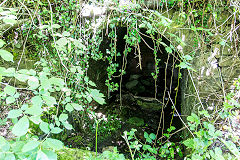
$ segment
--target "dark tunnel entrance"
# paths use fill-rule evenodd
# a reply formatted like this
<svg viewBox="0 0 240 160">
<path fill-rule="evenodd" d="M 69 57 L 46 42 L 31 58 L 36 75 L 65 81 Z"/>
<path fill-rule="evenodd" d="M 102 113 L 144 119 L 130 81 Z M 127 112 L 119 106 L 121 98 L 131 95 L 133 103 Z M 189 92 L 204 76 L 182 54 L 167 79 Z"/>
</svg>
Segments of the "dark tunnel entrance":
<svg viewBox="0 0 240 160">
<path fill-rule="evenodd" d="M 119 72 L 115 75 L 113 77 L 112 81 L 119 84 L 119 89 L 108 94 L 107 104 L 97 108 L 96 112 L 109 113 L 113 110 L 116 112 L 121 120 L 121 127 L 119 133 L 114 135 L 120 135 L 119 137 L 109 138 L 109 144 L 118 146 L 120 150 L 124 150 L 124 144 L 119 142 L 122 141 L 122 135 L 124 131 L 129 131 L 133 128 L 137 129 L 140 137 L 145 132 L 157 134 L 160 138 L 164 132 L 165 134 L 170 126 L 174 126 L 177 130 L 182 127 L 182 123 L 174 110 L 175 107 L 180 114 L 181 112 L 181 89 L 180 87 L 181 79 L 179 79 L 179 68 L 175 68 L 179 62 L 177 57 L 174 52 L 171 54 L 167 53 L 164 46 L 161 45 L 156 58 L 161 59 L 158 65 L 159 71 L 157 81 L 154 80 L 152 73 L 155 72 L 155 59 L 152 48 L 154 48 L 154 42 L 146 34 L 145 30 L 140 30 L 143 34 L 142 39 L 139 45 L 141 56 L 141 69 L 140 69 L 138 53 L 139 54 L 133 46 L 131 52 L 128 53 L 126 57 L 123 56 L 126 43 L 124 38 L 127 33 L 127 28 L 121 27 L 116 29 L 117 33 L 116 49 L 120 56 L 116 57 L 115 63 L 119 64 L 117 70 L 121 70 L 124 65 L 126 73 L 119 77 Z M 110 45 L 110 40 L 105 36 L 100 50 L 106 55 L 106 50 L 110 50 L 109 43 Z M 170 46 L 170 42 L 163 37 L 161 37 L 163 42 L 168 46 Z M 178 134 L 175 141 L 180 141 Z M 107 139 L 102 142 L 106 145 L 108 141 Z M 103 65 L 109 65 L 106 60 Z M 118 142 L 113 144 L 112 139 Z M 106 81 L 107 74 L 105 74 L 105 79 Z M 97 61 L 99 68 L 101 66 Z"/>
</svg>

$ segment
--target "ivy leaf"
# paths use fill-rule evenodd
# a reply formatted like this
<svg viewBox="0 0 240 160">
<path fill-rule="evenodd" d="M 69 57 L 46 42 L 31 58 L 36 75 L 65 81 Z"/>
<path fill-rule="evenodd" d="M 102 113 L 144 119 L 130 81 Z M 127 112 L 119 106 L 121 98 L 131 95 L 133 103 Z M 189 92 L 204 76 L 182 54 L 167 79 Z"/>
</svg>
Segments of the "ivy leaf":
<svg viewBox="0 0 240 160">
<path fill-rule="evenodd" d="M 46 133 L 46 134 L 50 132 L 49 125 L 48 123 L 42 121 L 40 124 L 39 128 L 45 133 Z"/>
<path fill-rule="evenodd" d="M 16 99 L 14 97 L 10 96 L 11 97 L 7 97 L 6 100 L 6 104 L 10 104 L 15 102 Z"/>
<path fill-rule="evenodd" d="M 23 152 L 27 152 L 32 150 L 36 148 L 40 145 L 40 142 L 33 140 L 30 141 L 24 145 L 21 151 Z"/>
<path fill-rule="evenodd" d="M 7 119 L 8 118 L 15 118 L 19 117 L 22 113 L 22 110 L 18 109 L 17 110 L 13 110 L 9 111 Z"/>
<path fill-rule="evenodd" d="M 13 126 L 12 131 L 13 134 L 19 137 L 25 135 L 27 133 L 29 126 L 29 121 L 27 117 L 28 116 L 25 116 L 23 117 Z"/>
<path fill-rule="evenodd" d="M 54 150 L 59 150 L 63 148 L 63 143 L 60 141 L 55 139 L 49 138 L 48 138 L 44 141 L 45 145 L 46 145 L 53 149 Z"/>
<path fill-rule="evenodd" d="M 13 62 L 13 55 L 9 52 L 5 50 L 0 49 L 0 55 L 5 61 L 9 61 Z"/>
<path fill-rule="evenodd" d="M 0 48 L 2 48 L 6 43 L 1 39 L 0 40 Z"/>
</svg>

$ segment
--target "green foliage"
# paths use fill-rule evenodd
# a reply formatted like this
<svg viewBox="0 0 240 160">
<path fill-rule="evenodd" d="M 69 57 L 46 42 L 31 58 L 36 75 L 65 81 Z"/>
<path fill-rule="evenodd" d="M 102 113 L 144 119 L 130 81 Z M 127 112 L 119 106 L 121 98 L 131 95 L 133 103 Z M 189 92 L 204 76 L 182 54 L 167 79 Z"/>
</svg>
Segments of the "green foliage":
<svg viewBox="0 0 240 160">
<path fill-rule="evenodd" d="M 191 155 L 187 155 L 188 159 L 196 160 L 195 159 L 237 159 L 240 157 L 240 152 L 235 143 L 235 138 L 230 136 L 230 137 L 226 136 L 226 133 L 214 122 L 218 120 L 219 116 L 223 119 L 227 118 L 228 119 L 234 120 L 235 113 L 235 109 L 239 108 L 239 102 L 236 102 L 234 97 L 238 95 L 240 83 L 240 78 L 237 82 L 235 80 L 234 91 L 227 96 L 227 102 L 225 102 L 223 110 L 217 113 L 218 114 L 217 119 L 209 114 L 207 110 L 203 110 L 199 112 L 199 116 L 193 113 L 187 117 L 189 127 L 193 134 L 193 138 L 189 138 L 182 143 L 191 151 Z M 229 150 L 231 152 L 227 154 L 223 151 Z M 233 125 L 232 127 L 237 127 Z M 221 148 L 217 146 L 222 146 Z"/>
</svg>

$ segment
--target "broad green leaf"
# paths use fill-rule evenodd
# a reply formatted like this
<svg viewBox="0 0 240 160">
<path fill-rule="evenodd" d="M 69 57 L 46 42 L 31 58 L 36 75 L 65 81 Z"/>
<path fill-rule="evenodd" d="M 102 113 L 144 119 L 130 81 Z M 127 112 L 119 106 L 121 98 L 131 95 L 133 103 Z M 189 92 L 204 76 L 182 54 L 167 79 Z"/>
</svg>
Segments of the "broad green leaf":
<svg viewBox="0 0 240 160">
<path fill-rule="evenodd" d="M 172 53 L 172 49 L 170 47 L 166 47 L 165 49 L 168 53 Z"/>
<path fill-rule="evenodd" d="M 90 83 L 88 84 L 94 87 L 97 87 L 95 83 L 92 81 L 87 82 Z"/>
<path fill-rule="evenodd" d="M 91 89 L 91 93 L 90 93 L 92 97 L 97 103 L 101 104 L 101 105 L 105 103 L 105 99 L 103 97 L 105 96 L 103 94 L 98 91 L 100 90 L 95 89 Z"/>
<path fill-rule="evenodd" d="M 59 121 L 64 122 L 68 119 L 68 115 L 63 113 L 61 115 L 60 113 L 59 120 Z"/>
<path fill-rule="evenodd" d="M 53 77 L 49 79 L 49 82 L 54 85 L 61 87 L 63 87 L 65 83 L 63 79 L 59 78 L 58 78 Z"/>
<path fill-rule="evenodd" d="M 36 116 L 32 116 L 28 118 L 33 122 L 33 123 L 38 124 L 42 122 L 41 117 L 42 116 L 38 115 Z"/>
<path fill-rule="evenodd" d="M 39 146 L 40 144 L 40 142 L 33 140 L 30 141 L 23 146 L 22 151 L 23 152 L 27 152 L 33 150 Z"/>
<path fill-rule="evenodd" d="M 57 160 L 57 154 L 50 150 L 41 150 L 47 155 L 48 159 L 49 160 Z"/>
<path fill-rule="evenodd" d="M 49 138 L 47 138 L 44 143 L 48 145 L 48 146 L 54 150 L 59 150 L 63 148 L 63 143 L 60 141 L 55 139 Z"/>
<path fill-rule="evenodd" d="M 51 133 L 57 134 L 63 131 L 62 129 L 58 127 L 54 127 L 51 131 Z"/>
<path fill-rule="evenodd" d="M 17 23 L 18 22 L 14 19 L 10 18 L 4 18 L 3 21 L 5 24 L 9 24 L 13 26 L 13 25 Z"/>
<path fill-rule="evenodd" d="M 50 96 L 47 96 L 46 95 L 42 96 L 42 97 L 45 102 L 47 106 L 51 106 L 55 104 L 57 104 L 56 99 L 54 97 Z"/>
<path fill-rule="evenodd" d="M 0 55 L 5 61 L 9 61 L 13 62 L 13 55 L 9 52 L 5 50 L 0 49 Z"/>
<path fill-rule="evenodd" d="M 43 109 L 39 106 L 33 105 L 31 106 L 25 110 L 25 114 L 29 114 L 35 116 L 41 115 L 43 111 Z"/>
<path fill-rule="evenodd" d="M 10 145 L 8 141 L 7 140 L 6 141 L 4 137 L 0 136 L 0 151 L 7 152 L 9 151 L 10 147 Z"/>
<path fill-rule="evenodd" d="M 66 31 L 65 30 L 62 34 L 63 36 L 68 37 L 70 36 L 70 33 Z"/>
<path fill-rule="evenodd" d="M 0 48 L 2 48 L 6 43 L 1 39 L 0 40 Z"/>
<path fill-rule="evenodd" d="M 58 24 L 53 24 L 52 27 L 53 28 L 59 29 L 61 26 Z"/>
<path fill-rule="evenodd" d="M 47 155 L 43 152 L 41 151 L 43 150 L 39 150 L 37 154 L 36 160 L 49 160 Z"/>
<path fill-rule="evenodd" d="M 34 106 L 40 106 L 41 107 L 43 102 L 42 98 L 39 96 L 35 96 L 33 97 L 32 97 L 31 101 Z"/>
<path fill-rule="evenodd" d="M 33 90 L 36 89 L 39 87 L 39 82 L 38 78 L 34 77 L 35 76 L 30 76 L 28 79 L 28 85 L 31 87 L 29 88 Z"/>
<path fill-rule="evenodd" d="M 4 89 L 4 92 L 9 95 L 13 96 L 16 92 L 16 88 L 12 86 L 7 85 Z"/>
<path fill-rule="evenodd" d="M 153 140 L 155 140 L 156 136 L 156 135 L 152 133 L 148 136 Z"/>
<path fill-rule="evenodd" d="M 7 68 L 3 73 L 4 76 L 10 77 L 14 76 L 15 72 L 15 68 Z"/>
<path fill-rule="evenodd" d="M 6 104 L 10 104 L 15 102 L 16 99 L 14 97 L 10 96 L 11 97 L 7 97 L 6 100 Z"/>
<path fill-rule="evenodd" d="M 57 45 L 63 47 L 61 46 L 65 46 L 68 42 L 67 38 L 63 37 L 58 40 L 56 42 Z"/>
<path fill-rule="evenodd" d="M 23 146 L 26 144 L 25 141 L 17 141 L 13 143 L 12 142 L 11 147 L 13 151 L 13 152 L 17 153 L 15 152 L 21 152 Z"/>
<path fill-rule="evenodd" d="M 6 153 L 5 158 L 5 160 L 15 160 L 16 159 L 14 154 L 12 153 Z"/>
<path fill-rule="evenodd" d="M 29 76 L 24 74 L 16 74 L 14 75 L 16 79 L 22 82 L 26 82 L 28 80 Z"/>
<path fill-rule="evenodd" d="M 63 125 L 66 129 L 71 130 L 73 129 L 73 126 L 67 122 L 62 122 Z"/>
<path fill-rule="evenodd" d="M 15 118 L 19 117 L 22 113 L 22 110 L 18 109 L 14 110 L 9 111 L 7 119 L 8 118 Z"/>
<path fill-rule="evenodd" d="M 50 132 L 49 124 L 45 122 L 42 121 L 40 124 L 39 128 L 45 133 L 46 133 L 46 134 Z"/>
<path fill-rule="evenodd" d="M 71 105 L 72 105 L 74 109 L 78 111 L 83 110 L 83 107 L 80 105 L 76 103 L 71 103 Z"/>
<path fill-rule="evenodd" d="M 27 117 L 28 116 L 25 116 L 23 117 L 13 126 L 12 131 L 13 134 L 19 137 L 25 135 L 27 133 L 29 126 L 29 121 Z"/>
<path fill-rule="evenodd" d="M 73 111 L 73 107 L 69 102 L 65 107 L 65 108 L 68 112 L 72 112 Z"/>
</svg>

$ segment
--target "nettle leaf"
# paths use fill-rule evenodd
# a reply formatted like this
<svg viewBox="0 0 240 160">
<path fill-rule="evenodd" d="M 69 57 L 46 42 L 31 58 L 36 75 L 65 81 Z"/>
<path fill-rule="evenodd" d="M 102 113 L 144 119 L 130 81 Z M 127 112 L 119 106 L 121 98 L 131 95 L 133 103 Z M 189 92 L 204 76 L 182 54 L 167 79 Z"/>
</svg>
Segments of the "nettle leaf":
<svg viewBox="0 0 240 160">
<path fill-rule="evenodd" d="M 29 121 L 27 117 L 28 116 L 25 116 L 23 117 L 13 126 L 12 131 L 13 134 L 19 137 L 25 135 L 27 133 L 29 126 Z"/>
<path fill-rule="evenodd" d="M 44 144 L 46 145 L 53 149 L 54 150 L 59 150 L 63 148 L 63 143 L 60 141 L 55 139 L 49 138 L 48 138 L 42 143 L 46 143 Z"/>
<path fill-rule="evenodd" d="M 33 150 L 39 146 L 40 144 L 40 142 L 33 140 L 30 141 L 24 145 L 21 151 L 23 152 L 27 152 Z"/>
<path fill-rule="evenodd" d="M 45 133 L 46 133 L 46 134 L 50 132 L 49 124 L 45 122 L 42 121 L 40 124 L 39 128 Z"/>
<path fill-rule="evenodd" d="M 36 89 L 39 87 L 39 82 L 38 78 L 34 77 L 35 76 L 30 76 L 28 79 L 28 85 L 31 87 L 29 88 L 33 90 Z"/>
<path fill-rule="evenodd" d="M 74 109 L 78 111 L 83 110 L 83 107 L 80 105 L 76 103 L 71 103 L 71 105 L 72 105 Z"/>
<path fill-rule="evenodd" d="M 15 118 L 19 117 L 22 113 L 22 110 L 18 109 L 14 110 L 9 111 L 7 119 L 8 118 Z"/>
<path fill-rule="evenodd" d="M 4 89 L 4 92 L 9 95 L 13 96 L 16 92 L 16 88 L 12 86 L 7 85 Z"/>
<path fill-rule="evenodd" d="M 64 122 L 68 119 L 68 115 L 63 113 L 61 115 L 60 113 L 59 120 L 59 121 Z"/>
<path fill-rule="evenodd" d="M 6 104 L 9 104 L 14 103 L 16 99 L 14 98 L 16 97 L 9 96 L 11 97 L 7 97 L 6 100 Z"/>
<path fill-rule="evenodd" d="M 5 61 L 9 61 L 13 62 L 13 55 L 9 52 L 5 50 L 0 49 L 0 55 Z"/>
<path fill-rule="evenodd" d="M 1 39 L 0 40 L 0 48 L 2 48 L 6 43 Z"/>
</svg>

